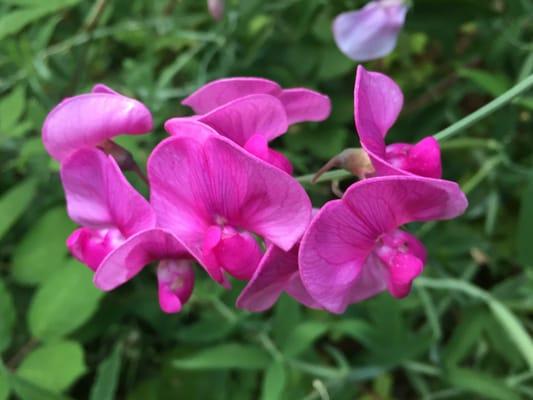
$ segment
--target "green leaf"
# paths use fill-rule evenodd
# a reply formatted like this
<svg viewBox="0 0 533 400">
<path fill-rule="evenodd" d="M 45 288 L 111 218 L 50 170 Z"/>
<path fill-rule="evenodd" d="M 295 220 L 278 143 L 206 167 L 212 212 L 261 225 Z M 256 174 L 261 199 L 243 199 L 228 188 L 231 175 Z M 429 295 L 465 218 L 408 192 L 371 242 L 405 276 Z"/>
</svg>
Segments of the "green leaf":
<svg viewBox="0 0 533 400">
<path fill-rule="evenodd" d="M 21 400 L 70 400 L 69 398 L 40 387 L 37 385 L 23 378 L 13 374 L 9 376 L 9 382 L 11 387 Z"/>
<path fill-rule="evenodd" d="M 260 348 L 249 345 L 243 345 L 235 343 L 229 343 L 202 350 L 190 356 L 179 359 L 173 361 L 173 365 L 177 368 L 190 370 L 215 369 L 232 369 L 253 370 L 266 368 L 270 363 L 270 358 L 267 353 Z"/>
<path fill-rule="evenodd" d="M 466 368 L 454 368 L 447 371 L 447 378 L 452 385 L 478 395 L 485 399 L 502 400 L 520 400 L 520 396 L 498 379 L 492 376 Z"/>
<path fill-rule="evenodd" d="M 512 85 L 507 76 L 499 73 L 493 73 L 477 69 L 472 69 L 460 68 L 458 72 L 459 76 L 469 79 L 475 84 L 483 90 L 495 97 L 498 96 L 507 90 Z"/>
<path fill-rule="evenodd" d="M 278 400 L 282 398 L 283 391 L 286 383 L 286 374 L 284 366 L 281 362 L 277 361 L 271 364 L 266 371 L 265 376 L 263 382 L 261 400 Z"/>
<path fill-rule="evenodd" d="M 8 373 L 4 366 L 2 365 L 0 360 L 0 400 L 7 400 L 9 396 L 11 390 L 9 380 Z"/>
<path fill-rule="evenodd" d="M 46 341 L 57 339 L 67 335 L 83 325 L 96 311 L 103 293 L 94 287 L 92 280 L 92 271 L 78 262 L 72 261 L 66 266 L 55 272 L 39 289 L 32 299 L 28 315 L 28 322 L 30 331 L 34 337 Z"/>
<path fill-rule="evenodd" d="M 86 372 L 83 349 L 79 343 L 68 341 L 61 341 L 40 347 L 33 351 L 23 360 L 16 373 L 17 375 L 42 388 L 58 393 L 64 391 Z"/>
<path fill-rule="evenodd" d="M 306 350 L 309 347 L 321 336 L 327 331 L 328 327 L 324 322 L 314 321 L 306 321 L 297 326 L 289 335 L 284 343 L 282 350 L 284 354 L 294 357 Z"/>
<path fill-rule="evenodd" d="M 0 40 L 1 40 L 8 36 L 18 32 L 31 23 L 49 14 L 59 11 L 64 8 L 77 4 L 81 0 L 49 0 L 46 2 L 40 2 L 36 6 L 19 9 L 11 12 L 0 17 Z M 26 2 L 19 2 L 19 4 L 25 3 L 26 6 Z M 29 5 L 29 0 L 27 5 Z"/>
<path fill-rule="evenodd" d="M 12 270 L 13 277 L 19 284 L 34 285 L 42 282 L 65 264 L 67 251 L 65 244 L 66 239 L 75 226 L 69 219 L 66 214 L 65 208 L 62 206 L 50 210 L 44 214 L 18 244 L 13 253 L 12 266 Z"/>
<path fill-rule="evenodd" d="M 9 190 L 0 198 L 0 239 L 2 239 L 3 235 L 9 230 L 12 225 L 20 216 L 25 210 L 33 198 L 36 190 L 36 182 L 32 179 L 27 179 Z"/>
<path fill-rule="evenodd" d="M 1 352 L 8 348 L 11 342 L 12 332 L 15 324 L 16 316 L 16 312 L 15 308 L 11 294 L 3 281 L 0 278 L 0 348 L 0 352 Z"/>
<path fill-rule="evenodd" d="M 99 365 L 95 381 L 91 389 L 90 400 L 115 400 L 119 381 L 121 366 L 121 346 L 117 345 L 112 354 Z"/>
<path fill-rule="evenodd" d="M 531 239 L 533 236 L 533 178 L 527 186 L 527 187 L 522 194 L 520 212 L 519 212 L 516 237 L 517 257 L 520 263 L 533 267 L 533 247 L 531 244 Z"/>
<path fill-rule="evenodd" d="M 19 85 L 8 95 L 4 97 L 0 100 L 0 137 L 13 136 L 13 129 L 16 125 L 24 110 L 25 106 L 25 90 L 23 86 Z"/>
<path fill-rule="evenodd" d="M 301 310 L 299 304 L 287 295 L 283 293 L 274 308 L 273 327 L 272 335 L 276 343 L 280 344 L 283 343 L 290 333 L 298 324 L 301 318 Z"/>
</svg>

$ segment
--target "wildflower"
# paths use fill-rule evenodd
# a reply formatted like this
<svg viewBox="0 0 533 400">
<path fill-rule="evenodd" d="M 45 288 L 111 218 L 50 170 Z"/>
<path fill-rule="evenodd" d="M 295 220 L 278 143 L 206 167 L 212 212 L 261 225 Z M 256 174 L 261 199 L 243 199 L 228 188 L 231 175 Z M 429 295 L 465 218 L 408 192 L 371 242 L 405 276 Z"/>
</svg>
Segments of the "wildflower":
<svg viewBox="0 0 533 400">
<path fill-rule="evenodd" d="M 103 290 L 111 290 L 131 279 L 147 264 L 156 260 L 161 260 L 157 270 L 160 303 L 163 310 L 167 312 L 177 312 L 190 296 L 194 280 L 190 257 L 178 240 L 170 233 L 156 227 L 156 216 L 150 205 L 127 181 L 113 158 L 96 149 L 80 149 L 64 159 L 61 168 L 61 177 L 65 192 L 69 216 L 82 227 L 77 229 L 67 240 L 67 245 L 71 253 L 95 272 L 95 285 Z"/>
<path fill-rule="evenodd" d="M 190 107 L 198 114 L 204 114 L 233 100 L 253 94 L 267 94 L 279 98 L 285 109 L 289 124 L 307 121 L 321 121 L 327 118 L 331 111 L 331 104 L 328 97 L 318 92 L 303 88 L 282 89 L 277 83 L 267 79 L 251 77 L 238 77 L 215 80 L 203 86 L 182 101 L 182 104 Z"/>
<path fill-rule="evenodd" d="M 352 185 L 341 199 L 327 202 L 312 221 L 302 240 L 299 255 L 299 267 L 303 285 L 313 299 L 329 311 L 341 314 L 349 304 L 361 301 L 387 289 L 394 297 L 402 298 L 409 293 L 413 280 L 422 272 L 426 258 L 426 252 L 422 243 L 412 234 L 398 228 L 409 222 L 449 219 L 462 214 L 467 206 L 467 200 L 456 183 L 452 182 L 409 175 L 380 177 L 362 180 Z"/>
<path fill-rule="evenodd" d="M 214 20 L 218 21 L 222 19 L 224 14 L 224 6 L 225 1 L 223 0 L 207 0 L 208 11 L 213 18 Z"/>
<path fill-rule="evenodd" d="M 401 110 L 403 103 L 403 95 L 401 90 L 395 82 L 385 75 L 377 72 L 369 72 L 360 65 L 357 69 L 354 93 L 354 109 L 355 123 L 362 146 L 370 158 L 377 175 L 385 175 L 412 174 L 435 178 L 440 178 L 442 174 L 439 143 L 431 136 L 425 138 L 413 145 L 402 143 L 391 144 L 387 146 L 384 139 L 389 130 L 396 120 Z"/>
<path fill-rule="evenodd" d="M 342 13 L 336 17 L 333 23 L 333 32 L 336 43 L 340 50 L 348 57 L 355 61 L 367 61 L 383 57 L 390 53 L 395 47 L 399 33 L 404 24 L 408 6 L 404 0 L 373 0 L 360 10 Z"/>
<path fill-rule="evenodd" d="M 311 207 L 309 198 L 297 181 L 287 174 L 249 154 L 230 140 L 218 134 L 208 126 L 196 121 L 190 121 L 185 125 L 180 125 L 180 130 L 157 146 L 148 160 L 148 174 L 151 186 L 151 202 L 161 227 L 173 233 L 185 247 L 205 268 L 214 280 L 227 286 L 224 271 L 239 279 L 251 279 L 263 254 L 254 235 L 262 237 L 271 243 L 287 251 L 300 239 L 310 219 Z"/>
<path fill-rule="evenodd" d="M 269 148 L 268 142 L 285 133 L 288 128 L 287 117 L 282 103 L 275 97 L 265 94 L 255 94 L 235 99 L 216 108 L 202 115 L 190 117 L 169 119 L 164 125 L 169 134 L 180 130 L 179 125 L 187 121 L 193 120 L 206 124 L 222 135 L 228 138 L 259 158 L 291 174 L 292 166 L 289 160 L 281 153 Z"/>
<path fill-rule="evenodd" d="M 150 112 L 143 104 L 136 100 L 122 95 L 102 84 L 98 84 L 93 88 L 92 92 L 64 99 L 46 117 L 42 130 L 42 139 L 45 147 L 49 154 L 58 161 L 62 161 L 76 150 L 83 148 L 93 148 L 103 144 L 110 139 L 121 134 L 143 134 L 149 132 L 152 128 L 152 117 Z"/>
</svg>

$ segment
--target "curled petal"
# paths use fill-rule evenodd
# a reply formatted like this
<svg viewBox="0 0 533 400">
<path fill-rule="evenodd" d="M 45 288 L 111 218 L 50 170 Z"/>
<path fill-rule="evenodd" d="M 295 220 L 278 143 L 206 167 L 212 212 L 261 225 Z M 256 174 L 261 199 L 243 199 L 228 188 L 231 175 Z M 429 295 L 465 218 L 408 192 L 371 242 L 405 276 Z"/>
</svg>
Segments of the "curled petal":
<svg viewBox="0 0 533 400">
<path fill-rule="evenodd" d="M 103 85 L 97 85 L 94 92 L 65 99 L 49 113 L 43 125 L 42 132 L 42 137 L 44 145 L 49 154 L 58 161 L 62 161 L 74 151 L 83 148 L 93 148 L 108 139 L 121 134 L 141 134 L 146 133 L 152 129 L 152 117 L 150 111 L 139 101 L 120 95 Z"/>
<path fill-rule="evenodd" d="M 175 313 L 181 311 L 182 307 L 188 300 L 192 293 L 194 285 L 194 271 L 190 260 L 177 259 L 167 259 L 160 262 L 157 268 L 158 288 L 159 303 L 162 310 L 167 313 Z"/>
<path fill-rule="evenodd" d="M 284 106 L 287 114 L 289 124 L 307 121 L 323 121 L 331 114 L 331 102 L 329 97 L 315 91 L 303 88 L 295 88 L 283 90 L 280 96 L 280 99 Z"/>
<path fill-rule="evenodd" d="M 372 1 L 360 10 L 343 13 L 337 16 L 333 23 L 333 31 L 335 40 L 340 50 L 347 56 L 355 61 L 367 61 L 383 57 L 390 53 L 395 47 L 399 33 L 404 24 L 408 6 L 402 1 Z"/>
<path fill-rule="evenodd" d="M 156 228 L 142 231 L 130 237 L 121 245 L 107 255 L 98 268 L 94 277 L 94 282 L 97 287 L 105 291 L 110 291 L 132 279 L 135 276 L 149 263 L 157 260 L 172 259 L 186 259 L 190 258 L 181 243 L 169 232 L 161 229 Z"/>
<path fill-rule="evenodd" d="M 276 83 L 268 79 L 249 77 L 239 77 L 216 80 L 211 82 L 203 86 L 182 101 L 182 104 L 191 107 L 195 113 L 200 114 L 206 113 L 233 100 L 252 94 L 269 94 L 277 97 L 281 92 L 281 87 Z"/>
<path fill-rule="evenodd" d="M 264 256 L 255 273 L 241 293 L 237 301 L 237 307 L 245 309 L 254 312 L 261 312 L 266 310 L 273 306 L 283 291 L 285 291 L 299 302 L 311 308 L 320 308 L 320 305 L 311 298 L 306 289 L 302 285 L 298 270 L 298 254 L 299 246 L 295 245 L 290 251 L 286 252 L 275 246 L 270 246 Z"/>
<path fill-rule="evenodd" d="M 79 224 L 93 229 L 114 228 L 119 230 L 124 237 L 128 237 L 141 230 L 155 227 L 155 215 L 149 204 L 128 182 L 113 158 L 96 149 L 83 149 L 77 151 L 65 160 L 61 167 L 61 177 L 66 197 L 68 215 Z"/>
</svg>

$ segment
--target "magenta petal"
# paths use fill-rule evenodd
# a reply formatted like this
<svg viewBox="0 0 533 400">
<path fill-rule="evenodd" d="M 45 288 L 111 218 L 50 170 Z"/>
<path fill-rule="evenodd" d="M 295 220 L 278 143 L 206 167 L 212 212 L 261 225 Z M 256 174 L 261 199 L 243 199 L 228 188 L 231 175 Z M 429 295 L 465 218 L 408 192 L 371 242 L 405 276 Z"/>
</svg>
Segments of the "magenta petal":
<svg viewBox="0 0 533 400">
<path fill-rule="evenodd" d="M 128 281 L 138 274 L 146 265 L 153 261 L 167 259 L 178 259 L 189 258 L 187 253 L 179 241 L 170 233 L 161 229 L 156 228 L 142 231 L 128 238 L 124 243 L 109 254 L 102 262 L 100 266 L 97 270 L 94 279 L 95 285 L 102 290 L 108 291 L 112 290 Z"/>
<path fill-rule="evenodd" d="M 214 251 L 217 259 L 222 267 L 230 274 L 236 278 L 242 280 L 247 280 L 251 278 L 257 267 L 263 255 L 260 246 L 250 234 L 234 232 L 229 234 L 225 233 L 223 238 Z"/>
<path fill-rule="evenodd" d="M 95 147 L 104 141 L 120 134 L 141 134 L 146 133 L 152 129 L 152 117 L 149 110 L 139 101 L 109 92 L 107 87 L 100 85 L 95 88 L 96 93 L 85 94 L 65 99 L 49 113 L 43 125 L 42 136 L 44 146 L 51 156 L 60 161 L 64 160 L 67 156 L 76 150 L 83 148 L 91 148 Z"/>
<path fill-rule="evenodd" d="M 263 78 L 243 77 L 241 78 L 234 78 L 222 79 L 210 82 L 199 89 L 182 101 L 182 104 L 191 107 L 195 113 L 200 114 L 206 113 L 218 107 L 238 98 L 253 94 L 270 94 L 277 97 L 281 92 L 280 86 L 274 82 Z"/>
<path fill-rule="evenodd" d="M 264 94 L 258 94 L 242 97 L 227 103 L 199 117 L 198 121 L 202 122 L 210 126 L 220 134 L 232 140 L 236 143 L 242 146 L 254 135 L 260 135 L 269 141 L 281 135 L 287 131 L 288 127 L 287 117 L 282 103 L 275 97 Z"/>
<path fill-rule="evenodd" d="M 266 310 L 273 306 L 283 291 L 286 291 L 298 301 L 307 306 L 313 308 L 318 308 L 320 307 L 309 295 L 307 291 L 303 286 L 300 279 L 298 269 L 298 252 L 299 246 L 297 245 L 287 252 L 286 252 L 275 246 L 270 246 L 265 254 L 254 275 L 241 293 L 237 301 L 237 307 L 245 309 L 254 312 L 261 312 Z"/>
<path fill-rule="evenodd" d="M 300 272 L 304 286 L 315 300 L 332 312 L 342 313 L 348 304 L 367 297 L 384 289 L 386 282 L 386 269 L 380 267 L 381 263 L 374 255 L 370 257 L 379 237 L 393 231 L 401 225 L 411 222 L 453 218 L 463 213 L 467 205 L 467 201 L 457 184 L 447 181 L 411 176 L 388 176 L 359 181 L 351 186 L 345 193 L 342 199 L 329 202 L 324 206 L 312 221 L 302 240 L 299 258 Z"/>
<path fill-rule="evenodd" d="M 362 66 L 358 66 L 356 75 L 356 79 L 354 93 L 354 113 L 356 126 L 362 146 L 368 151 L 382 158 L 385 156 L 385 143 L 384 138 L 389 130 L 396 120 L 400 112 L 403 105 L 403 94 L 397 84 L 391 79 L 385 75 L 380 73 L 367 71 Z"/>
<path fill-rule="evenodd" d="M 91 93 L 104 93 L 117 95 L 121 96 L 121 94 L 108 86 L 104 84 L 100 83 L 94 85 L 91 91 Z"/>
<path fill-rule="evenodd" d="M 288 250 L 299 240 L 309 220 L 311 209 L 310 201 L 300 184 L 287 174 L 249 154 L 243 149 L 199 122 L 188 122 L 188 129 L 183 129 L 180 134 L 164 141 L 153 151 L 148 163 L 148 172 L 152 188 L 151 200 L 162 226 L 172 231 L 195 257 L 201 260 L 205 233 L 211 225 L 222 225 L 255 233 Z"/>
<path fill-rule="evenodd" d="M 432 135 L 421 140 L 410 149 L 408 157 L 408 168 L 409 172 L 422 176 L 425 176 L 438 179 L 442 177 L 442 171 L 440 151 L 439 143 Z"/>
<path fill-rule="evenodd" d="M 190 260 L 176 259 L 167 259 L 160 262 L 157 268 L 159 302 L 162 310 L 167 313 L 175 313 L 181 311 L 182 307 L 188 300 L 192 293 L 194 285 L 194 271 Z"/>
<path fill-rule="evenodd" d="M 253 135 L 245 144 L 243 147 L 250 153 L 261 159 L 266 162 L 292 175 L 292 165 L 288 159 L 281 153 L 268 147 L 268 143 L 265 137 L 261 135 Z"/>
<path fill-rule="evenodd" d="M 333 31 L 335 40 L 340 50 L 347 56 L 356 61 L 367 61 L 383 57 L 390 53 L 396 45 L 398 35 L 405 22 L 405 18 L 408 8 L 403 1 L 372 1 L 360 10 L 342 13 L 336 17 L 333 23 Z"/>
<path fill-rule="evenodd" d="M 424 265 L 422 260 L 411 254 L 398 254 L 392 259 L 389 275 L 388 289 L 393 296 L 397 298 L 402 298 L 408 295 L 411 289 L 413 280 L 422 273 Z"/>
<path fill-rule="evenodd" d="M 155 215 L 149 204 L 128 182 L 113 158 L 96 149 L 83 149 L 76 152 L 63 162 L 61 169 L 61 177 L 66 197 L 68 215 L 79 224 L 93 229 L 114 228 L 119 230 L 123 236 L 128 237 L 141 230 L 155 227 Z"/>
<path fill-rule="evenodd" d="M 107 255 L 124 241 L 123 237 L 117 229 L 94 230 L 89 228 L 84 227 L 75 230 L 67 239 L 66 243 L 69 250 L 72 255 L 81 262 L 85 264 L 94 271 L 98 268 L 101 262 Z"/>
<path fill-rule="evenodd" d="M 331 102 L 329 97 L 315 91 L 303 88 L 284 89 L 279 97 L 285 108 L 287 115 L 289 124 L 307 121 L 321 121 L 327 119 L 331 112 Z"/>
</svg>

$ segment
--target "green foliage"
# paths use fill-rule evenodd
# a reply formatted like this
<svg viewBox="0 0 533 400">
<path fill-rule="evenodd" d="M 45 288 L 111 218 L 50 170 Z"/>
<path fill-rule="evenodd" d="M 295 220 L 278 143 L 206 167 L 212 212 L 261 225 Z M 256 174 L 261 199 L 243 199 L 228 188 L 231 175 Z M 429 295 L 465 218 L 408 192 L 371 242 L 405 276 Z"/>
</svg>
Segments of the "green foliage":
<svg viewBox="0 0 533 400">
<path fill-rule="evenodd" d="M 42 388 L 47 389 L 53 392 L 60 392 L 66 389 L 85 373 L 86 369 L 84 358 L 83 349 L 78 343 L 69 341 L 61 341 L 44 345 L 29 353 L 25 358 L 17 370 L 16 375 Z"/>
<path fill-rule="evenodd" d="M 533 290 L 533 91 L 502 99 L 502 94 L 533 73 L 532 1 L 414 0 L 394 53 L 364 66 L 388 74 L 400 84 L 405 96 L 404 109 L 386 140 L 410 143 L 448 127 L 493 100 L 499 105 L 441 142 L 445 178 L 458 181 L 468 193 L 470 210 L 457 221 L 409 226 L 428 248 L 428 264 L 409 297 L 400 301 L 385 294 L 351 307 L 341 317 L 303 308 L 284 294 L 272 311 L 257 315 L 235 309 L 234 304 L 243 283 L 236 282 L 229 292 L 215 285 L 198 267 L 194 295 L 180 315 L 166 315 L 159 311 L 153 265 L 146 268 L 134 281 L 105 296 L 92 285 L 92 271 L 68 258 L 64 241 L 75 226 L 67 218 L 57 164 L 46 154 L 39 135 L 47 112 L 64 97 L 88 91 L 95 82 L 103 82 L 146 103 L 155 116 L 153 134 L 123 137 L 118 140 L 143 165 L 154 145 L 166 136 L 161 126 L 168 117 L 191 114 L 178 103 L 193 90 L 212 79 L 229 76 L 261 76 L 273 79 L 286 87 L 306 86 L 329 94 L 334 109 L 328 121 L 295 125 L 272 145 L 294 161 L 295 175 L 311 174 L 343 148 L 358 146 L 353 124 L 353 87 L 355 64 L 336 49 L 331 33 L 331 22 L 338 13 L 365 5 L 365 0 L 227 0 L 224 20 L 215 23 L 208 14 L 204 0 L 127 0 L 82 2 L 78 0 L 0 0 L 0 356 L 0 400 L 15 398 L 34 400 L 84 399 L 173 400 L 177 398 L 221 400 L 358 399 L 510 399 L 533 398 L 532 294 Z M 315 207 L 335 197 L 328 182 L 306 186 Z M 131 183 L 147 195 L 140 181 L 128 174 Z M 352 181 L 339 182 L 341 191 Z"/>
</svg>

